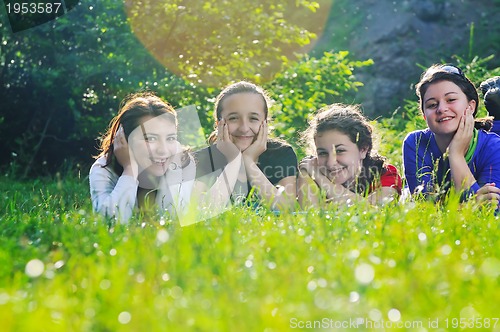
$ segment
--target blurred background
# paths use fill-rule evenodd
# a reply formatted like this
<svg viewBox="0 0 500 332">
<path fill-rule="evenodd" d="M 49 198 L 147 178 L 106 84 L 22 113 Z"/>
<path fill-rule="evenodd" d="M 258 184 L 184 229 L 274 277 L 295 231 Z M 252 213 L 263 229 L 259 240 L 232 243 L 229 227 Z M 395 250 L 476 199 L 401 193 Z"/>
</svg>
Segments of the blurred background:
<svg viewBox="0 0 500 332">
<path fill-rule="evenodd" d="M 177 108 L 192 107 L 197 114 L 207 136 L 213 127 L 212 112 L 214 98 L 225 85 L 238 80 L 248 80 L 261 85 L 269 91 L 275 102 L 272 110 L 274 134 L 288 140 L 302 155 L 302 148 L 297 141 L 297 134 L 307 126 L 307 120 L 318 108 L 333 102 L 362 103 L 365 114 L 395 133 L 402 133 L 420 125 L 413 86 L 419 79 L 422 68 L 438 62 L 452 62 L 459 65 L 477 85 L 486 77 L 499 74 L 500 59 L 496 56 L 500 43 L 500 1 L 480 1 L 410 0 L 406 1 L 368 0 L 351 1 L 261 0 L 181 0 L 163 1 L 84 0 L 66 2 L 66 13 L 48 22 L 21 31 L 9 17 L 6 5 L 0 8 L 0 167 L 3 177 L 28 178 L 76 171 L 86 175 L 97 151 L 98 138 L 117 111 L 121 98 L 138 90 L 153 90 Z M 384 137 L 385 141 L 398 153 L 398 141 Z"/>
</svg>

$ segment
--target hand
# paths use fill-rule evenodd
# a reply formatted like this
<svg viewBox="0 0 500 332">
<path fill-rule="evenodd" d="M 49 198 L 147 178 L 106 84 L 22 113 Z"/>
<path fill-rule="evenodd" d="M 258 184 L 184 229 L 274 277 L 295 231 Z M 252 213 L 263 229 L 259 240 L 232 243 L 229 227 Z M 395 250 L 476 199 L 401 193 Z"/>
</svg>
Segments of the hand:
<svg viewBox="0 0 500 332">
<path fill-rule="evenodd" d="M 481 203 L 482 202 L 489 202 L 496 203 L 497 206 L 500 199 L 500 188 L 496 188 L 495 183 L 487 183 L 477 191 L 476 196 L 476 201 Z"/>
<path fill-rule="evenodd" d="M 317 174 L 318 162 L 317 157 L 313 156 L 308 156 L 304 158 L 303 158 L 298 167 L 301 174 L 302 175 L 307 175 L 311 177 L 312 178 L 314 178 L 315 174 L 316 172 Z"/>
<path fill-rule="evenodd" d="M 469 106 L 465 111 L 463 116 L 461 117 L 459 125 L 455 134 L 453 138 L 448 147 L 448 151 L 451 158 L 460 156 L 464 157 L 469 147 L 473 134 L 474 124 L 474 120 L 472 107 Z"/>
<path fill-rule="evenodd" d="M 489 115 L 494 117 L 495 120 L 500 120 L 500 76 L 496 76 L 486 80 L 481 83 L 480 88 L 482 91 L 484 98 L 484 102 Z"/>
<path fill-rule="evenodd" d="M 261 154 L 267 150 L 268 129 L 267 125 L 267 121 L 263 121 L 259 128 L 259 132 L 257 133 L 257 137 L 253 143 L 249 147 L 243 151 L 243 156 L 250 159 L 256 163 Z"/>
<path fill-rule="evenodd" d="M 240 151 L 236 145 L 233 142 L 229 133 L 227 124 L 224 118 L 218 123 L 217 132 L 216 148 L 225 156 L 228 162 L 232 161 L 235 158 L 239 155 Z"/>
<path fill-rule="evenodd" d="M 115 135 L 113 142 L 113 152 L 116 158 L 118 163 L 122 166 L 124 170 L 124 174 L 133 176 L 137 174 L 137 170 L 138 168 L 137 163 L 129 146 L 122 126 L 120 125 Z"/>
</svg>

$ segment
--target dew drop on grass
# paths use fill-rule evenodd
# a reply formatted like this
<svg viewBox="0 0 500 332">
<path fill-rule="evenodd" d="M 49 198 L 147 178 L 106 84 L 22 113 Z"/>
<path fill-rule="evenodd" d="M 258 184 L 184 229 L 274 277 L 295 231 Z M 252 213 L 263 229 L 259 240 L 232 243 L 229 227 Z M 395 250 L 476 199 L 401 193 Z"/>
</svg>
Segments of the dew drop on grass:
<svg viewBox="0 0 500 332">
<path fill-rule="evenodd" d="M 379 257 L 372 255 L 370 255 L 369 260 L 374 264 L 379 265 L 381 263 L 381 259 Z"/>
<path fill-rule="evenodd" d="M 165 282 L 170 280 L 170 277 L 168 273 L 163 273 L 162 276 L 162 280 L 165 281 Z"/>
<path fill-rule="evenodd" d="M 359 250 L 355 249 L 353 250 L 349 253 L 349 258 L 354 259 L 358 258 L 360 254 Z"/>
<path fill-rule="evenodd" d="M 380 321 L 382 318 L 382 312 L 377 309 L 373 309 L 369 311 L 368 316 L 370 320 L 375 321 Z"/>
<path fill-rule="evenodd" d="M 132 317 L 130 313 L 125 311 L 123 312 L 122 312 L 118 315 L 118 319 L 119 323 L 124 324 L 128 324 L 130 322 Z"/>
<path fill-rule="evenodd" d="M 253 266 L 253 262 L 250 260 L 246 260 L 245 263 L 245 267 L 250 268 Z"/>
<path fill-rule="evenodd" d="M 117 250 L 113 248 L 113 249 L 110 250 L 109 254 L 112 256 L 116 256 L 117 252 Z"/>
<path fill-rule="evenodd" d="M 157 241 L 162 244 L 165 243 L 169 240 L 169 233 L 164 229 L 162 229 L 158 231 L 157 236 Z"/>
<path fill-rule="evenodd" d="M 373 268 L 370 264 L 364 263 L 363 263 L 356 266 L 355 271 L 355 277 L 360 283 L 364 284 L 368 284 L 372 282 L 374 278 L 375 274 L 375 272 Z"/>
<path fill-rule="evenodd" d="M 104 279 L 100 282 L 99 286 L 102 290 L 106 290 L 110 288 L 111 284 L 111 281 L 107 279 Z"/>
<path fill-rule="evenodd" d="M 297 232 L 299 236 L 301 236 L 305 235 L 305 229 L 304 231 L 301 227 Z"/>
<path fill-rule="evenodd" d="M 354 303 L 359 301 L 360 299 L 360 294 L 354 291 L 352 292 L 350 292 L 349 299 L 350 302 Z"/>
<path fill-rule="evenodd" d="M 477 311 L 476 311 L 474 307 L 470 306 L 467 306 L 463 308 L 462 309 L 460 312 L 460 318 L 470 319 L 473 318 L 481 317 L 480 313 Z"/>
<path fill-rule="evenodd" d="M 395 322 L 399 321 L 401 318 L 401 314 L 399 310 L 392 308 L 394 309 L 390 309 L 388 313 L 388 317 L 390 321 Z"/>
<path fill-rule="evenodd" d="M 327 286 L 327 282 L 326 279 L 322 278 L 319 278 L 317 281 L 317 285 L 322 288 L 325 288 Z"/>
<path fill-rule="evenodd" d="M 274 270 L 276 267 L 277 266 L 275 262 L 269 262 L 267 266 L 268 266 L 269 269 Z"/>
<path fill-rule="evenodd" d="M 464 267 L 464 272 L 468 274 L 473 274 L 475 273 L 475 269 L 473 265 L 472 265 L 469 264 Z"/>
<path fill-rule="evenodd" d="M 313 291 L 317 288 L 317 284 L 316 281 L 313 280 L 311 281 L 307 284 L 307 288 L 309 291 Z"/>
<path fill-rule="evenodd" d="M 441 253 L 444 255 L 448 255 L 452 252 L 452 248 L 448 245 L 443 245 L 441 248 Z"/>
<path fill-rule="evenodd" d="M 143 283 L 145 280 L 145 278 L 143 274 L 141 273 L 139 273 L 136 277 L 136 281 L 139 283 Z"/>
<path fill-rule="evenodd" d="M 30 277 L 34 278 L 38 277 L 43 273 L 45 268 L 44 264 L 41 260 L 37 259 L 34 259 L 29 261 L 26 265 L 25 269 L 25 273 Z"/>
<path fill-rule="evenodd" d="M 54 263 L 55 270 L 56 269 L 58 269 L 65 265 L 64 261 L 60 260 Z"/>
<path fill-rule="evenodd" d="M 418 236 L 419 241 L 424 242 L 427 240 L 427 237 L 425 233 L 419 233 Z"/>
<path fill-rule="evenodd" d="M 492 257 L 489 257 L 484 260 L 480 268 L 483 274 L 490 277 L 497 278 L 500 274 L 500 260 L 497 259 Z"/>
<path fill-rule="evenodd" d="M 307 268 L 307 272 L 311 274 L 311 272 L 312 274 L 314 270 L 314 266 L 310 266 Z"/>
</svg>

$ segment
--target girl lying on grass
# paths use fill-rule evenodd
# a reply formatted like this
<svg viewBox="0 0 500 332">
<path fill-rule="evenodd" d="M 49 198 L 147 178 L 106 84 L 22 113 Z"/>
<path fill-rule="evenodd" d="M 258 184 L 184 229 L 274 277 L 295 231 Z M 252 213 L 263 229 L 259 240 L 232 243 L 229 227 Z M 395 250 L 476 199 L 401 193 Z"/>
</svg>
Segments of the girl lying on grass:
<svg viewBox="0 0 500 332">
<path fill-rule="evenodd" d="M 232 194 L 232 202 L 241 201 L 252 202 L 254 192 L 260 202 L 264 202 L 269 208 L 281 210 L 293 208 L 295 204 L 297 161 L 296 155 L 291 146 L 274 139 L 268 138 L 268 110 L 270 101 L 265 91 L 260 87 L 251 83 L 242 81 L 230 85 L 223 89 L 216 98 L 214 115 L 217 130 L 212 133 L 209 139 L 210 146 L 196 153 L 197 171 L 197 192 L 206 192 L 216 175 L 226 166 L 229 161 L 222 144 L 235 146 L 242 156 L 242 166 L 236 173 L 238 181 L 233 187 L 229 180 L 228 188 Z"/>
<path fill-rule="evenodd" d="M 122 101 L 118 115 L 112 120 L 108 129 L 101 142 L 100 153 L 91 168 L 89 178 L 93 210 L 105 216 L 117 218 L 122 222 L 127 222 L 131 216 L 135 206 L 144 209 L 153 206 L 174 215 L 182 212 L 189 202 L 194 181 L 195 171 L 194 161 L 177 140 L 177 119 L 175 110 L 166 102 L 152 93 L 134 93 Z"/>
<path fill-rule="evenodd" d="M 452 186 L 465 200 L 474 195 L 478 201 L 491 201 L 497 203 L 500 197 L 500 137 L 495 134 L 487 132 L 491 126 L 491 120 L 480 119 L 475 120 L 479 102 L 478 94 L 475 87 L 459 68 L 451 65 L 433 65 L 422 74 L 420 82 L 416 86 L 416 93 L 419 98 L 421 110 L 429 128 L 409 133 L 403 142 L 403 152 L 404 170 L 408 187 L 411 193 L 422 193 L 426 195 L 432 193 L 442 194 L 447 193 Z"/>
<path fill-rule="evenodd" d="M 341 203 L 351 201 L 366 200 L 374 205 L 395 199 L 401 191 L 401 179 L 395 166 L 385 163 L 385 158 L 373 152 L 372 127 L 361 113 L 358 107 L 350 105 L 334 104 L 323 108 L 315 115 L 304 135 L 303 139 L 308 143 L 310 150 L 315 151 L 315 155 L 304 158 L 299 165 L 298 190 L 298 199 L 302 208 L 321 205 L 324 198 L 329 202 Z"/>
</svg>

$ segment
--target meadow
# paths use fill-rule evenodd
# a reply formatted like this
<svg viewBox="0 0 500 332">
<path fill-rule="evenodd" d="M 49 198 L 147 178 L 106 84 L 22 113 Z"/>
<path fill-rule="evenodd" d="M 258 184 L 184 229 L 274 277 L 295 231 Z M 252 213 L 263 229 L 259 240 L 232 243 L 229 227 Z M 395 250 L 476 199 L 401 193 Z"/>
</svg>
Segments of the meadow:
<svg viewBox="0 0 500 332">
<path fill-rule="evenodd" d="M 470 204 L 460 205 L 454 197 L 441 204 L 426 202 L 392 203 L 379 208 L 358 204 L 292 214 L 275 215 L 264 210 L 259 213 L 243 208 L 236 208 L 214 219 L 184 227 L 158 215 L 137 215 L 129 225 L 115 224 L 93 214 L 88 193 L 88 178 L 69 174 L 44 180 L 18 181 L 5 176 L 0 185 L 2 200 L 0 215 L 0 317 L 1 331 L 236 331 L 333 330 L 418 331 L 483 329 L 489 331 L 500 331 L 499 312 L 496 303 L 500 297 L 500 230 L 497 218 L 491 210 Z"/>
</svg>

